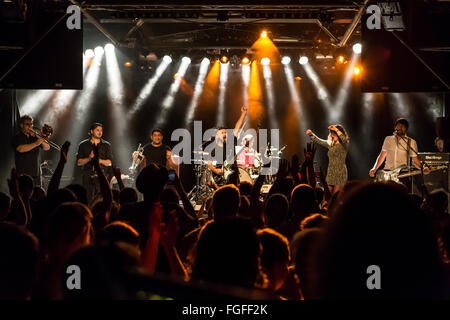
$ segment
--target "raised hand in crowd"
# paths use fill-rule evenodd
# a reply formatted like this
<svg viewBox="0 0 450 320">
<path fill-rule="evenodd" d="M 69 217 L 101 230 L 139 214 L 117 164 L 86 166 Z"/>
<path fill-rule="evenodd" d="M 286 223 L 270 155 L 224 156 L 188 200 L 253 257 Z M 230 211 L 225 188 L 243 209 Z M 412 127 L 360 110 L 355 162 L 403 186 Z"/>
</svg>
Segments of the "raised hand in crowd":
<svg viewBox="0 0 450 320">
<path fill-rule="evenodd" d="M 188 214 L 197 221 L 197 216 L 195 210 L 195 209 L 192 204 L 189 200 L 180 180 L 177 174 L 175 172 L 175 178 L 173 184 L 180 197 L 183 204 L 183 207 Z"/>
<path fill-rule="evenodd" d="M 290 173 L 294 181 L 295 185 L 297 185 L 301 183 L 300 179 L 298 174 L 300 169 L 300 162 L 299 158 L 297 154 L 295 154 L 292 156 L 290 168 Z"/>
<path fill-rule="evenodd" d="M 26 227 L 30 225 L 31 219 L 31 210 L 27 211 L 27 207 L 30 205 L 26 206 L 19 190 L 17 172 L 15 168 L 11 169 L 10 179 L 7 180 L 10 194 L 13 199 L 9 216 L 7 217 L 9 221 L 16 223 L 18 225 Z M 29 202 L 29 199 L 24 200 Z"/>
<path fill-rule="evenodd" d="M 116 179 L 119 186 L 119 190 L 122 191 L 125 187 L 125 186 L 122 180 L 121 176 L 121 172 L 120 168 L 114 165 L 112 165 L 112 170 L 113 174 Z"/>
<path fill-rule="evenodd" d="M 172 275 L 188 280 L 188 274 L 179 256 L 175 245 L 178 235 L 180 229 L 179 222 L 175 209 L 168 213 L 169 217 L 167 222 L 161 224 L 160 244 L 163 248 L 169 263 Z"/>
<path fill-rule="evenodd" d="M 152 273 L 155 271 L 161 234 L 162 230 L 161 225 L 162 222 L 163 208 L 160 202 L 155 202 L 152 207 L 149 213 L 148 236 L 146 244 L 143 251 L 142 260 L 142 266 L 145 271 Z"/>
<path fill-rule="evenodd" d="M 301 167 L 301 183 L 308 184 L 314 188 L 316 183 L 315 179 L 314 166 L 314 158 L 316 150 L 316 148 L 314 144 L 309 142 L 304 150 L 304 155 L 305 159 Z"/>
<path fill-rule="evenodd" d="M 112 207 L 113 197 L 112 191 L 107 179 L 100 165 L 99 152 L 99 145 L 93 145 L 94 158 L 92 159 L 94 166 L 98 179 L 103 200 L 102 199 L 103 205 L 103 213 L 105 218 L 104 221 L 105 225 L 109 223 L 109 218 Z"/>
</svg>

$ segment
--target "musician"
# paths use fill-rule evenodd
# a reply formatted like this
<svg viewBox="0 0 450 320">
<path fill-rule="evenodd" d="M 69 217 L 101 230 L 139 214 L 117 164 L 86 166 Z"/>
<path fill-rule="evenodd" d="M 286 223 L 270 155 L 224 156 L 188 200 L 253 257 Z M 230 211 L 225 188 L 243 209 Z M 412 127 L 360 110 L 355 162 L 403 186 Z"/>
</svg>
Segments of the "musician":
<svg viewBox="0 0 450 320">
<path fill-rule="evenodd" d="M 241 114 L 235 125 L 232 137 L 228 137 L 226 128 L 223 127 L 219 127 L 214 141 L 214 146 L 213 151 L 211 155 L 213 158 L 217 156 L 222 155 L 221 159 L 218 159 L 218 163 L 215 165 L 213 165 L 212 161 L 208 161 L 208 168 L 216 175 L 223 178 L 224 171 L 223 173 L 222 165 L 224 164 L 225 160 L 230 161 L 234 158 L 234 148 L 237 144 L 237 140 L 239 137 L 241 129 L 243 122 L 248 110 L 247 106 L 243 106 L 241 109 Z M 238 184 L 239 179 L 237 166 L 235 162 L 232 166 L 232 172 L 226 180 L 222 179 L 218 184 L 226 184 L 231 183 Z M 227 143 L 231 143 L 233 144 L 232 148 L 227 148 Z"/>
<path fill-rule="evenodd" d="M 86 189 L 88 198 L 88 202 L 92 200 L 100 190 L 98 179 L 92 160 L 94 157 L 93 147 L 98 145 L 99 151 L 99 162 L 103 170 L 107 176 L 110 175 L 110 170 L 112 162 L 111 144 L 102 138 L 103 134 L 103 124 L 95 122 L 91 126 L 89 132 L 90 138 L 82 141 L 79 145 L 77 156 L 77 166 L 83 166 L 82 175 L 82 184 Z"/>
<path fill-rule="evenodd" d="M 326 179 L 330 193 L 333 194 L 341 190 L 346 183 L 348 176 L 346 164 L 346 158 L 349 146 L 349 137 L 346 131 L 342 125 L 337 124 L 328 126 L 329 132 L 327 140 L 319 139 L 309 128 L 305 133 L 310 136 L 313 142 L 329 149 L 328 154 L 329 161 Z"/>
<path fill-rule="evenodd" d="M 421 168 L 421 163 L 417 156 L 418 149 L 416 141 L 410 137 L 407 136 L 407 131 L 409 127 L 409 123 L 405 118 L 400 118 L 396 120 L 394 128 L 394 134 L 385 138 L 381 151 L 376 160 L 375 164 L 369 172 L 370 177 L 374 177 L 376 172 L 385 160 L 384 170 L 393 170 L 402 166 L 409 166 L 411 159 L 414 166 L 419 169 Z M 428 167 L 424 167 L 424 173 L 427 175 L 430 171 Z"/>
<path fill-rule="evenodd" d="M 253 149 L 254 141 L 254 137 L 250 134 L 249 134 L 244 137 L 243 137 L 241 146 L 238 148 L 243 148 L 243 149 L 239 154 L 236 161 L 239 167 L 245 167 L 243 168 L 253 167 L 255 164 L 255 150 Z M 235 151 L 239 152 L 239 149 Z"/>
<path fill-rule="evenodd" d="M 20 132 L 13 137 L 12 141 L 12 145 L 15 151 L 15 165 L 18 175 L 22 174 L 26 174 L 32 177 L 36 186 L 41 186 L 40 175 L 40 149 L 47 151 L 50 149 L 49 144 L 41 137 L 37 135 L 33 129 L 33 119 L 30 115 L 25 115 L 20 118 L 19 122 Z"/>
<path fill-rule="evenodd" d="M 172 153 L 171 148 L 167 145 L 162 143 L 163 138 L 163 134 L 161 129 L 156 128 L 151 131 L 150 138 L 151 142 L 147 143 L 143 148 L 141 168 L 143 168 L 151 163 L 155 163 L 159 166 L 163 166 L 169 169 L 177 170 L 177 166 L 174 162 L 172 158 Z M 139 152 L 135 151 L 132 156 L 134 160 L 138 157 L 138 153 Z"/>
</svg>

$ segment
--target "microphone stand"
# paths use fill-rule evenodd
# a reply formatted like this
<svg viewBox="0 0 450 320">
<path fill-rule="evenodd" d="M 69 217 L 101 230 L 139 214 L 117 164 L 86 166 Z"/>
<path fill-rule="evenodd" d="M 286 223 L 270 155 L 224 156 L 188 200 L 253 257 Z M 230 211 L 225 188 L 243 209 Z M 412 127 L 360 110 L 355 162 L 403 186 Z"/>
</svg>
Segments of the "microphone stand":
<svg viewBox="0 0 450 320">
<path fill-rule="evenodd" d="M 431 167 L 424 161 L 420 161 L 421 182 L 421 186 L 422 200 L 423 200 L 426 192 L 427 194 L 429 193 L 424 191 L 426 191 L 426 188 L 424 182 L 424 172 L 423 174 L 424 166 L 425 166 L 431 169 Z M 396 136 L 398 136 L 407 144 L 408 144 L 407 140 L 396 132 L 394 132 L 395 137 Z M 417 150 L 415 150 L 411 145 L 410 148 L 414 153 L 417 157 L 419 156 Z M 411 175 L 411 193 L 413 193 L 413 178 Z M 400 146 L 407 151 L 407 149 L 405 149 L 405 147 L 400 144 Z M 411 172 L 411 166 L 407 166 L 409 167 L 409 172 Z M 408 159 L 408 163 L 410 160 L 411 159 Z"/>
</svg>

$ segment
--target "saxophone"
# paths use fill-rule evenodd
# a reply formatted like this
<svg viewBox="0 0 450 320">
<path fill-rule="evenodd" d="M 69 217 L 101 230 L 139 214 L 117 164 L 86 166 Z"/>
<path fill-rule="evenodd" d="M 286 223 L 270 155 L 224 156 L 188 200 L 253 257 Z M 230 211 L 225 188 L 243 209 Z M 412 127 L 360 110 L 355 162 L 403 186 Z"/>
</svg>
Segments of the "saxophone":
<svg viewBox="0 0 450 320">
<path fill-rule="evenodd" d="M 131 165 L 129 168 L 130 174 L 135 174 L 136 172 L 136 170 L 140 164 L 142 160 L 142 155 L 144 150 L 143 146 L 142 148 L 140 143 L 137 150 L 136 151 L 138 155 L 135 159 L 134 157 Z"/>
</svg>

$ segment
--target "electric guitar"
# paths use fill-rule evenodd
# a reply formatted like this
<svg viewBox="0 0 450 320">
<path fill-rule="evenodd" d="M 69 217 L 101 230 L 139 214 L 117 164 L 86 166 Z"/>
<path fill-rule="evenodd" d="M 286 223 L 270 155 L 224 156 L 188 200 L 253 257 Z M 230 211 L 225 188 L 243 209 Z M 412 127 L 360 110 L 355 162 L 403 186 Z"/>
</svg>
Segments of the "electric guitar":
<svg viewBox="0 0 450 320">
<path fill-rule="evenodd" d="M 406 168 L 407 168 L 407 166 L 403 166 L 392 170 L 381 170 L 376 173 L 375 181 L 378 182 L 393 181 L 399 183 L 399 179 L 407 177 L 416 175 L 421 174 L 421 171 L 419 170 L 414 171 L 410 172 L 400 173 L 400 171 Z M 440 170 L 446 169 L 449 167 L 446 165 L 442 165 L 440 166 L 434 167 L 430 169 L 430 172 Z"/>
<path fill-rule="evenodd" d="M 247 146 L 242 147 L 235 155 L 231 161 L 229 162 L 225 160 L 221 168 L 222 171 L 222 175 L 215 174 L 214 172 L 213 177 L 213 178 L 216 184 L 221 185 L 225 184 L 225 183 L 230 175 L 233 171 L 232 167 L 233 165 L 236 161 L 238 156 L 244 151 L 245 147 L 248 147 L 248 141 L 246 145 Z"/>
</svg>

